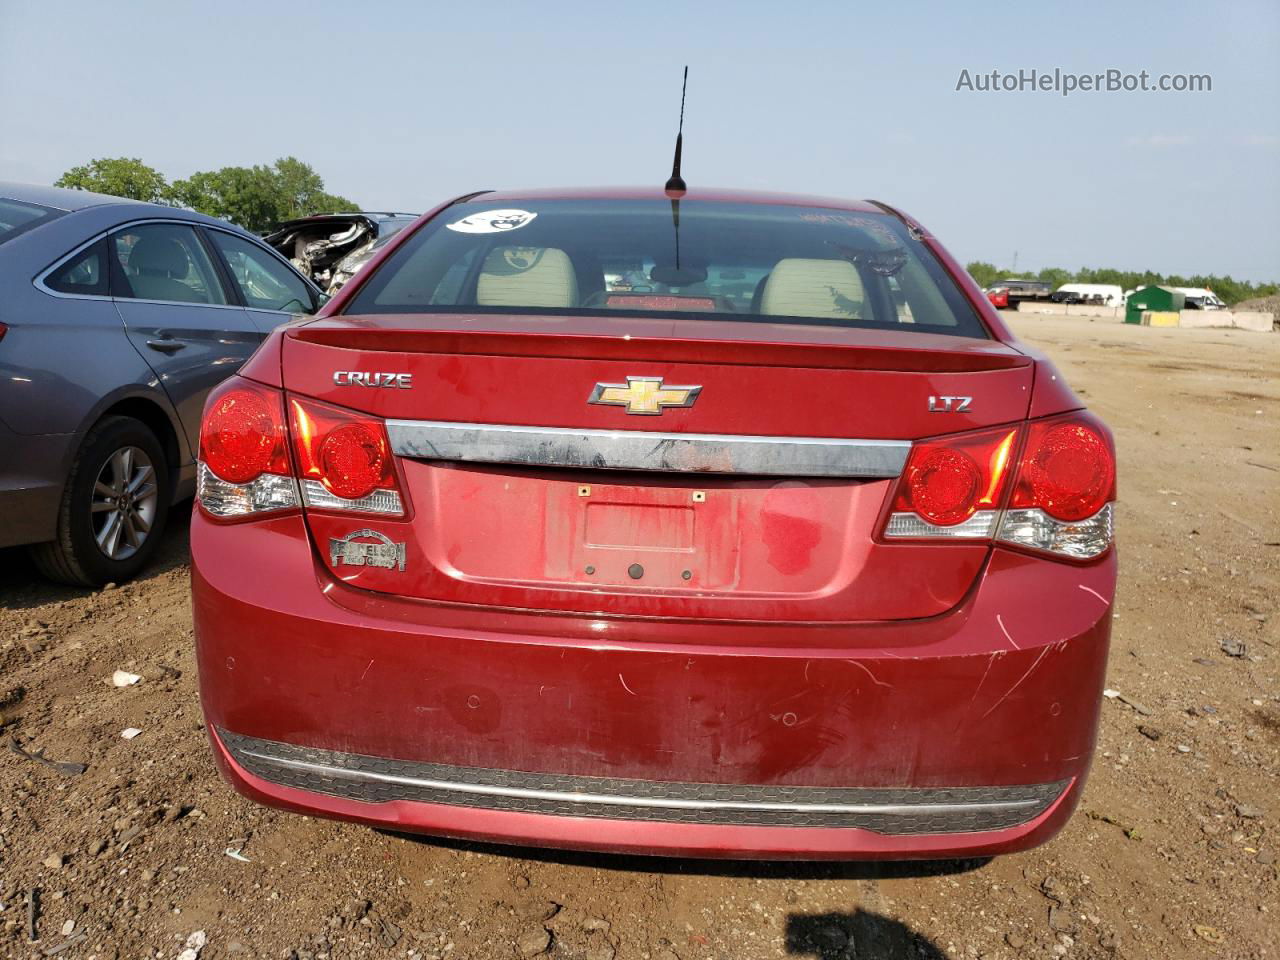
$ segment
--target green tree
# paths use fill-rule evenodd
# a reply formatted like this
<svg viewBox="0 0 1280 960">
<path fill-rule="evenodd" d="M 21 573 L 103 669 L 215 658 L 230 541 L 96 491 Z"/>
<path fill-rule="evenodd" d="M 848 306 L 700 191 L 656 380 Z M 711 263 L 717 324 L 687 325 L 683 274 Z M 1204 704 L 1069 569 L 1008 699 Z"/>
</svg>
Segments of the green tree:
<svg viewBox="0 0 1280 960">
<path fill-rule="evenodd" d="M 351 211 L 359 209 L 357 205 L 342 197 L 325 192 L 323 179 L 307 164 L 292 156 L 277 159 L 274 165 L 274 173 L 284 208 L 282 219 L 291 219 L 318 213 Z"/>
<path fill-rule="evenodd" d="M 179 205 L 234 222 L 252 231 L 263 232 L 282 221 L 317 213 L 359 210 L 358 206 L 345 198 L 325 193 L 323 179 L 308 165 L 291 156 L 277 160 L 273 166 L 225 167 L 219 170 L 198 172 L 184 180 L 175 181 L 170 191 L 171 199 Z"/>
<path fill-rule="evenodd" d="M 215 171 L 197 172 L 185 180 L 175 181 L 171 189 L 171 198 L 178 204 L 208 215 L 233 222 L 251 231 L 261 232 L 285 218 L 285 208 L 276 179 L 271 168 L 258 165 L 253 167 L 225 167 Z"/>
<path fill-rule="evenodd" d="M 1036 276 L 1038 281 L 1049 283 L 1053 289 L 1056 289 L 1064 284 L 1072 282 L 1073 275 L 1072 272 L 1065 269 L 1049 267 L 1040 270 Z"/>
<path fill-rule="evenodd" d="M 980 261 L 974 261 L 967 265 L 966 270 L 980 287 L 987 288 L 1003 276 L 1002 272 L 992 264 Z"/>
<path fill-rule="evenodd" d="M 92 159 L 88 164 L 73 167 L 67 171 L 55 182 L 54 186 L 85 190 L 125 198 L 151 202 L 165 202 L 168 196 L 168 187 L 164 176 L 156 170 L 146 165 L 138 158 L 121 158 Z"/>
</svg>

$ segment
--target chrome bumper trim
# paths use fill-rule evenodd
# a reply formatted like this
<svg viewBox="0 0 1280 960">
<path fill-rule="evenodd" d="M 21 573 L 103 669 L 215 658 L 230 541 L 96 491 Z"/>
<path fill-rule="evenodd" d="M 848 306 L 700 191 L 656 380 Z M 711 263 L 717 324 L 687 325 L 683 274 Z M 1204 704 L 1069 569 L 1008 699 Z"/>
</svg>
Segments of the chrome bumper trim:
<svg viewBox="0 0 1280 960">
<path fill-rule="evenodd" d="M 1068 781 L 1020 786 L 945 788 L 835 788 L 693 783 L 559 775 L 403 761 L 298 746 L 243 736 L 218 729 L 218 736 L 238 764 L 263 780 L 307 791 L 373 803 L 409 801 L 553 815 L 668 822 L 771 826 L 860 828 L 892 835 L 986 831 L 1016 826 L 1036 818 L 1064 791 Z"/>
<path fill-rule="evenodd" d="M 386 423 L 393 451 L 400 456 L 437 460 L 598 469 L 824 477 L 887 478 L 899 476 L 911 447 L 909 441 L 671 433 L 623 430 L 616 431 L 392 419 Z"/>
</svg>

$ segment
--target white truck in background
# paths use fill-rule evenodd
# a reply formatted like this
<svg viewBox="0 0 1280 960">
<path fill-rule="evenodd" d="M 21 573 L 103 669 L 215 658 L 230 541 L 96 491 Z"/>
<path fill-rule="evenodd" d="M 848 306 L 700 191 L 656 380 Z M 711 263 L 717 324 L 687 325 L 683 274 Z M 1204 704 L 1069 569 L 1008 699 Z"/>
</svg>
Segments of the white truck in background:
<svg viewBox="0 0 1280 960">
<path fill-rule="evenodd" d="M 1214 310 L 1227 310 L 1228 306 L 1211 290 L 1207 288 L 1185 288 L 1175 287 L 1174 289 L 1184 294 L 1185 300 L 1185 309 Z"/>
</svg>

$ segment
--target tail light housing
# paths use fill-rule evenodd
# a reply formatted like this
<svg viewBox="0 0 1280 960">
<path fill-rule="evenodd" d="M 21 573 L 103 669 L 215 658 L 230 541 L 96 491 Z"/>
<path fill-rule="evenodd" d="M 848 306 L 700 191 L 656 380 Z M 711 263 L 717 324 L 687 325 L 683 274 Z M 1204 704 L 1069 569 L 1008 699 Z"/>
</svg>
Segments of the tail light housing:
<svg viewBox="0 0 1280 960">
<path fill-rule="evenodd" d="M 382 420 L 334 406 L 296 397 L 290 397 L 290 418 L 304 504 L 310 507 L 398 516 L 404 515 L 403 503 L 386 428 Z"/>
<path fill-rule="evenodd" d="M 1090 559 L 1104 553 L 1113 544 L 1113 504 L 1116 489 L 1114 444 L 1106 427 L 1090 414 L 1079 412 L 1008 428 L 939 438 L 914 444 L 895 493 L 883 536 L 889 539 L 939 539 L 994 540 L 1073 559 Z"/>
<path fill-rule="evenodd" d="M 229 520 L 306 507 L 319 509 L 403 517 L 403 501 L 385 426 L 381 420 L 337 407 L 295 397 L 288 398 L 288 414 L 284 391 L 234 376 L 213 391 L 206 402 L 200 434 L 197 492 L 200 507 L 211 517 Z"/>
<path fill-rule="evenodd" d="M 1076 559 L 1090 559 L 1103 553 L 1114 543 L 1113 505 L 1116 495 L 1116 463 L 1113 439 L 1104 424 L 1090 414 L 1082 412 L 1028 423 L 1017 474 L 1008 508 L 1004 511 L 997 539 L 1003 542 Z"/>
<path fill-rule="evenodd" d="M 234 376 L 212 391 L 207 399 L 201 423 L 198 460 L 197 499 L 206 513 L 221 520 L 298 508 L 299 499 L 288 456 L 283 397 L 281 391 Z"/>
<path fill-rule="evenodd" d="M 982 539 L 992 537 L 996 527 L 1018 434 L 1014 426 L 1000 429 L 952 436 L 914 444 L 898 485 L 885 533 L 886 537 Z"/>
</svg>

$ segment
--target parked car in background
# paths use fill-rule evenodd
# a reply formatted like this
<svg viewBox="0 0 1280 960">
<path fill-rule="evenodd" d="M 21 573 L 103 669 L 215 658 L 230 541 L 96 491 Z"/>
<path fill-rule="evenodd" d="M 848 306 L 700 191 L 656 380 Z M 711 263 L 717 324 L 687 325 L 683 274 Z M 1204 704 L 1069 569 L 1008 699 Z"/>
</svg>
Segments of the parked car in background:
<svg viewBox="0 0 1280 960">
<path fill-rule="evenodd" d="M 1184 308 L 1196 310 L 1227 310 L 1229 306 L 1208 288 L 1178 288 L 1173 289 L 1184 294 L 1185 299 Z"/>
<path fill-rule="evenodd" d="M 192 212 L 81 191 L 5 183 L 0 184 L 0 477 L 0 547 L 28 544 L 39 570 L 56 580 L 85 585 L 120 582 L 138 573 L 155 550 L 170 504 L 193 493 L 200 412 L 209 391 L 238 368 L 274 327 L 298 313 L 314 313 L 325 296 L 259 239 L 223 222 Z"/>
<path fill-rule="evenodd" d="M 994 286 L 984 291 L 990 303 L 998 309 L 1008 309 L 1010 306 L 1008 289 L 1000 286 Z"/>
<path fill-rule="evenodd" d="M 1062 284 L 1051 296 L 1051 301 L 1068 304 L 1086 304 L 1111 307 L 1123 307 L 1125 300 L 1124 290 L 1118 285 L 1075 283 Z"/>
<path fill-rule="evenodd" d="M 341 261 L 367 252 L 377 240 L 388 237 L 416 220 L 417 214 L 386 212 L 360 212 L 316 215 L 285 222 L 264 236 L 264 240 L 284 256 L 300 271 L 323 289 L 328 289 L 337 272 L 345 272 L 347 278 L 355 271 L 349 268 L 342 270 Z"/>
<path fill-rule="evenodd" d="M 882 204 L 722 191 L 638 189 L 484 192 L 441 206 L 343 288 L 317 319 L 277 329 L 244 369 L 209 396 L 201 433 L 191 579 L 202 705 L 217 764 L 236 789 L 263 804 L 393 829 L 545 846 L 715 857 L 930 858 L 985 856 L 1035 846 L 1061 829 L 1079 799 L 1095 744 L 1117 571 L 1111 531 L 1116 469 L 1111 436 L 1041 353 L 1017 340 L 956 261 L 916 221 Z"/>
<path fill-rule="evenodd" d="M 390 242 L 403 226 L 401 225 L 392 230 L 383 232 L 372 243 L 362 247 L 340 260 L 332 270 L 327 292 L 332 296 L 339 290 L 385 246 Z"/>
<path fill-rule="evenodd" d="M 995 285 L 1007 289 L 1010 306 L 1015 307 L 1017 303 L 1025 300 L 1036 301 L 1046 301 L 1050 299 L 1053 287 L 1050 283 L 1032 280 L 1010 278 L 1001 280 Z"/>
</svg>

